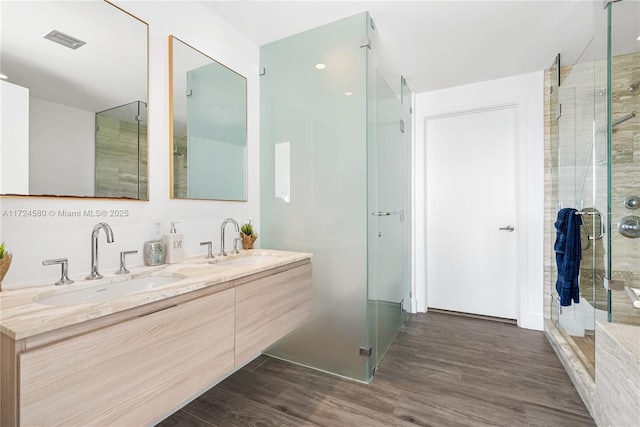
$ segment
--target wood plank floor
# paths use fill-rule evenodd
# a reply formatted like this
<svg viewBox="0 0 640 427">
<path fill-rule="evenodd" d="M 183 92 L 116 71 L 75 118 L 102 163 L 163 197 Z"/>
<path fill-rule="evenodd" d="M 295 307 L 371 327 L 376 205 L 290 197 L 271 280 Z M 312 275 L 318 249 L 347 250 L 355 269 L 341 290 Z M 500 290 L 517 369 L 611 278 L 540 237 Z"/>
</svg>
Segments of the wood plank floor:
<svg viewBox="0 0 640 427">
<path fill-rule="evenodd" d="M 371 384 L 367 385 L 344 379 L 265 356 L 260 357 L 158 425 L 163 427 L 180 426 L 370 426 L 591 426 L 595 424 L 543 333 L 522 329 L 510 324 L 443 314 L 428 313 L 412 315 L 382 362 Z"/>
</svg>

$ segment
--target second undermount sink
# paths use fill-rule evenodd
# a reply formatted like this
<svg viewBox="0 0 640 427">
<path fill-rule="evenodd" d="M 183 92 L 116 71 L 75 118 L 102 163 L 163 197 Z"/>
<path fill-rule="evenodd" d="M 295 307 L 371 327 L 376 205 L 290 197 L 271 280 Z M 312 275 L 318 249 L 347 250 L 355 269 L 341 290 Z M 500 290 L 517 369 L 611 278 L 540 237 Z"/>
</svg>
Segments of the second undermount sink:
<svg viewBox="0 0 640 427">
<path fill-rule="evenodd" d="M 98 285 L 51 294 L 39 296 L 34 302 L 45 305 L 60 306 L 73 305 L 97 301 L 101 301 L 136 292 L 153 289 L 159 287 L 181 280 L 183 277 L 169 276 L 146 276 L 110 283 L 103 283 Z"/>
<path fill-rule="evenodd" d="M 274 260 L 278 259 L 278 257 L 274 255 L 254 255 L 250 256 L 247 256 L 235 258 L 223 261 L 219 261 L 215 262 L 215 265 L 224 266 L 244 266 L 251 265 Z"/>
</svg>

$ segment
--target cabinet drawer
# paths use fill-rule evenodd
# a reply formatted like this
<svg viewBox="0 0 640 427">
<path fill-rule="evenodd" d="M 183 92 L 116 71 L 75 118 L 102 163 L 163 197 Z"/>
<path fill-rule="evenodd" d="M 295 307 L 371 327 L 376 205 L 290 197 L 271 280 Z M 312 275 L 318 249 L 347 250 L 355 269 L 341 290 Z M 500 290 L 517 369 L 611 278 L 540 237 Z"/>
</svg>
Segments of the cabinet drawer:
<svg viewBox="0 0 640 427">
<path fill-rule="evenodd" d="M 254 357 L 267 347 L 312 317 L 312 294 L 311 263 L 301 266 L 236 287 L 236 330 L 235 359 L 236 367 L 241 366 Z"/>
<path fill-rule="evenodd" d="M 111 326 L 22 353 L 18 355 L 20 424 L 25 426 L 38 425 L 146 425 L 179 406 L 196 392 L 205 389 L 234 368 L 234 288 L 222 292 L 157 311 L 117 325 Z"/>
</svg>

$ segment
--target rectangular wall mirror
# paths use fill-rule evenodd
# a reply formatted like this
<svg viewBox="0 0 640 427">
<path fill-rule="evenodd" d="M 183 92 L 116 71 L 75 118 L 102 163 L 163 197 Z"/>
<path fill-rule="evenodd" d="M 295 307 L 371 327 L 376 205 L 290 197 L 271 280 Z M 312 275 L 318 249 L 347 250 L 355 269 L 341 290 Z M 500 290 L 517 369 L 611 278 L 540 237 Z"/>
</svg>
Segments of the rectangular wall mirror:
<svg viewBox="0 0 640 427">
<path fill-rule="evenodd" d="M 4 76 L 0 82 L 2 127 L 0 141 L 0 158 L 1 164 L 0 195 L 61 196 L 134 199 L 148 200 L 147 147 L 147 101 L 148 25 L 109 2 L 101 1 L 1 1 L 0 5 L 1 25 L 1 48 L 0 71 Z"/>
<path fill-rule="evenodd" d="M 247 201 L 247 85 L 246 78 L 173 36 L 169 36 L 170 77 L 170 122 L 173 128 L 170 133 L 171 157 L 171 198 Z"/>
</svg>

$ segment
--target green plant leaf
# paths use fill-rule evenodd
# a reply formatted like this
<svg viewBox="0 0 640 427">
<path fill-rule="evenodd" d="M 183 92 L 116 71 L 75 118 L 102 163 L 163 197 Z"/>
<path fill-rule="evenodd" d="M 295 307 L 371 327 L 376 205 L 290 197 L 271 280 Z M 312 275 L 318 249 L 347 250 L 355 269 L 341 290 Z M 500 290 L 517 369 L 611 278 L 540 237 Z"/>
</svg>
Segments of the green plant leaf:
<svg viewBox="0 0 640 427">
<path fill-rule="evenodd" d="M 249 236 L 253 236 L 254 232 L 251 223 L 251 221 L 244 223 L 241 227 L 241 232 L 246 235 Z"/>
<path fill-rule="evenodd" d="M 246 224 L 242 226 L 241 231 L 246 235 L 251 235 L 252 233 L 252 229 L 251 225 Z"/>
</svg>

